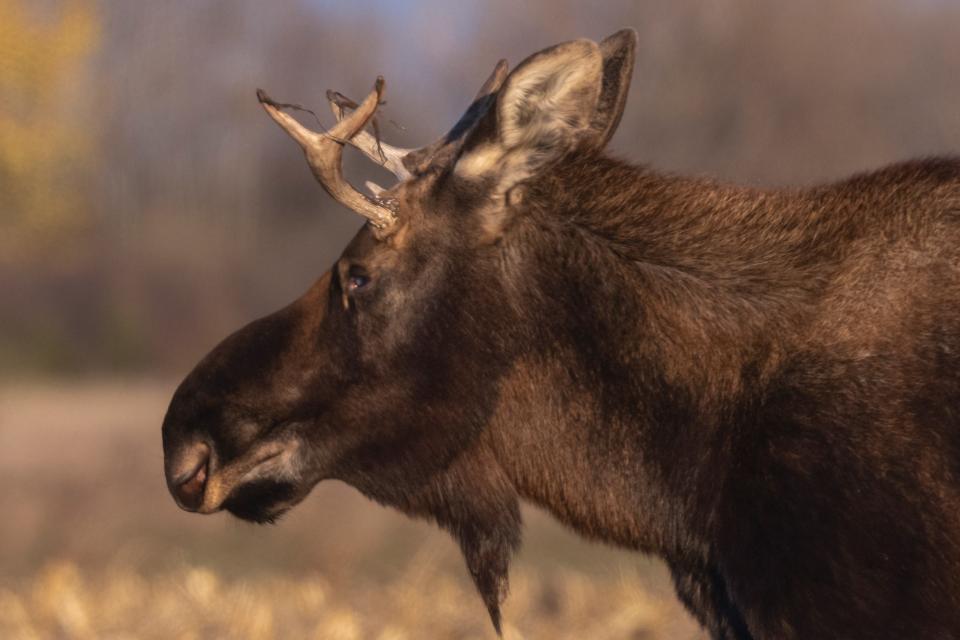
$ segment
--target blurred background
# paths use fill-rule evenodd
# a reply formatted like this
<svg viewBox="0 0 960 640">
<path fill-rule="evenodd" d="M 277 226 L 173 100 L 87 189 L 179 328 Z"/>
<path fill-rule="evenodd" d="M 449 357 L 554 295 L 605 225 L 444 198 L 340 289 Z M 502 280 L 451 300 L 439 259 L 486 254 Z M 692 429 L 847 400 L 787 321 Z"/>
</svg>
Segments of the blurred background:
<svg viewBox="0 0 960 640">
<path fill-rule="evenodd" d="M 314 108 L 328 122 L 324 91 L 333 87 L 354 98 L 365 95 L 377 73 L 389 81 L 381 135 L 402 146 L 420 146 L 446 132 L 501 56 L 514 65 L 536 50 L 573 37 L 600 38 L 624 26 L 639 30 L 640 46 L 631 97 L 611 150 L 621 157 L 665 169 L 766 186 L 811 184 L 914 156 L 960 152 L 960 4 L 956 0 L 636 1 L 575 2 L 568 0 L 461 2 L 381 0 L 206 0 L 144 3 L 115 0 L 0 0 L 0 514 L 0 638 L 493 638 L 493 632 L 452 542 L 433 528 L 368 503 L 343 485 L 319 486 L 313 497 L 275 527 L 254 527 L 219 515 L 205 518 L 180 513 L 163 487 L 160 424 L 170 394 L 194 363 L 228 332 L 295 299 L 330 265 L 361 222 L 323 194 L 293 143 L 263 115 L 254 89 Z M 662 566 L 648 559 L 580 542 L 531 509 L 524 548 L 513 571 L 513 593 L 505 609 L 508 638 L 700 638 L 700 633 L 675 600 Z M 351 179 L 389 180 L 354 154 L 346 164 Z"/>
</svg>

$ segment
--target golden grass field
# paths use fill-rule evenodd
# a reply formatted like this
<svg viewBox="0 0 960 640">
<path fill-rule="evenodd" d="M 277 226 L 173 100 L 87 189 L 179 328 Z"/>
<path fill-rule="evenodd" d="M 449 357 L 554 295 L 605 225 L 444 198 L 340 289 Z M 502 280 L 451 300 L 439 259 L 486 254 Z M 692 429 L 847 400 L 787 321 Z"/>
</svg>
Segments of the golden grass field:
<svg viewBox="0 0 960 640">
<path fill-rule="evenodd" d="M 19 385 L 0 388 L 0 513 L 0 638 L 194 638 L 445 639 L 496 638 L 452 541 L 436 528 L 374 505 L 340 483 L 319 486 L 305 503 L 274 527 L 253 526 L 220 514 L 206 518 L 178 511 L 163 484 L 159 426 L 173 384 L 164 382 L 118 383 L 96 382 L 61 386 Z M 504 609 L 505 638 L 690 639 L 704 637 L 674 597 L 663 566 L 641 556 L 582 543 L 540 512 L 528 510 L 524 547 L 511 573 L 511 594 Z"/>
</svg>

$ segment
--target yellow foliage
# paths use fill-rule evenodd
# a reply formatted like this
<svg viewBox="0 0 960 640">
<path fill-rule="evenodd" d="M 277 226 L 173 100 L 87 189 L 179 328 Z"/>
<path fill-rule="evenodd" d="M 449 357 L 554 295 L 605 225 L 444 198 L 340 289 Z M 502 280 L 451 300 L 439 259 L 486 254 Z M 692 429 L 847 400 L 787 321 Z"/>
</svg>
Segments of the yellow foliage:
<svg viewBox="0 0 960 640">
<path fill-rule="evenodd" d="M 99 42 L 99 21 L 93 0 L 65 0 L 54 5 L 53 10 L 43 10 L 31 4 L 30 0 L 0 0 L 0 256 L 10 257 L 11 252 L 22 252 L 43 241 L 74 229 L 82 222 L 83 200 L 79 180 L 93 146 L 89 125 L 70 101 L 69 90 Z"/>
</svg>

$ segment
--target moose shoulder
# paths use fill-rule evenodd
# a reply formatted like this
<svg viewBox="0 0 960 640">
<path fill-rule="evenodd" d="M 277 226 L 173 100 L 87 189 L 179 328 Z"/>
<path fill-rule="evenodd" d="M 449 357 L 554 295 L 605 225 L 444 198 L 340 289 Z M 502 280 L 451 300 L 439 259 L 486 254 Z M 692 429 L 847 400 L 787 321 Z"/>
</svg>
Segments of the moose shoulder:
<svg viewBox="0 0 960 640">
<path fill-rule="evenodd" d="M 329 93 L 337 124 L 324 134 L 305 129 L 262 91 L 257 94 L 269 115 L 300 144 L 315 175 L 332 197 L 369 219 L 335 264 L 300 300 L 228 337 L 201 362 L 176 391 L 163 426 L 166 478 L 181 507 L 206 514 L 224 509 L 252 521 L 270 521 L 304 498 L 321 479 L 340 478 L 378 502 L 436 522 L 455 536 L 496 627 L 507 588 L 508 559 L 520 543 L 519 499 L 536 503 L 585 536 L 658 555 L 670 566 L 679 596 L 715 639 L 960 637 L 960 160 L 939 159 L 901 164 L 829 185 L 801 190 L 757 190 L 668 175 L 610 158 L 602 151 L 621 117 L 632 72 L 636 35 L 627 29 L 599 43 L 579 39 L 538 52 L 511 72 L 502 61 L 450 134 L 418 150 L 390 148 L 365 131 L 383 95 L 382 79 L 360 105 Z M 339 159 L 347 142 L 398 175 L 397 184 L 365 196 L 344 180 Z"/>
</svg>

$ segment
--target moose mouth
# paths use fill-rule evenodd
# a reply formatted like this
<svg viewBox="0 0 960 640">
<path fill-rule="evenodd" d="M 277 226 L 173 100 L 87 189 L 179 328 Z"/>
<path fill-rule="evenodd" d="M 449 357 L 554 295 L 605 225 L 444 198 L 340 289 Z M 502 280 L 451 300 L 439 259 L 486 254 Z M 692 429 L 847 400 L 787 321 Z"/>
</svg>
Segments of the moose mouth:
<svg viewBox="0 0 960 640">
<path fill-rule="evenodd" d="M 258 479 L 239 486 L 234 489 L 223 503 L 222 507 L 233 515 L 241 519 L 260 524 L 267 523 L 273 523 L 296 503 L 297 489 L 291 482 L 268 479 Z"/>
<path fill-rule="evenodd" d="M 225 509 L 244 519 L 260 522 L 276 518 L 283 509 L 284 504 L 292 505 L 291 499 L 298 493 L 294 482 L 294 458 L 298 447 L 295 441 L 267 443 L 250 451 L 239 459 L 218 467 L 215 455 L 211 455 L 209 447 L 202 445 L 200 459 L 193 470 L 171 484 L 171 490 L 181 507 L 189 511 L 210 514 Z"/>
</svg>

